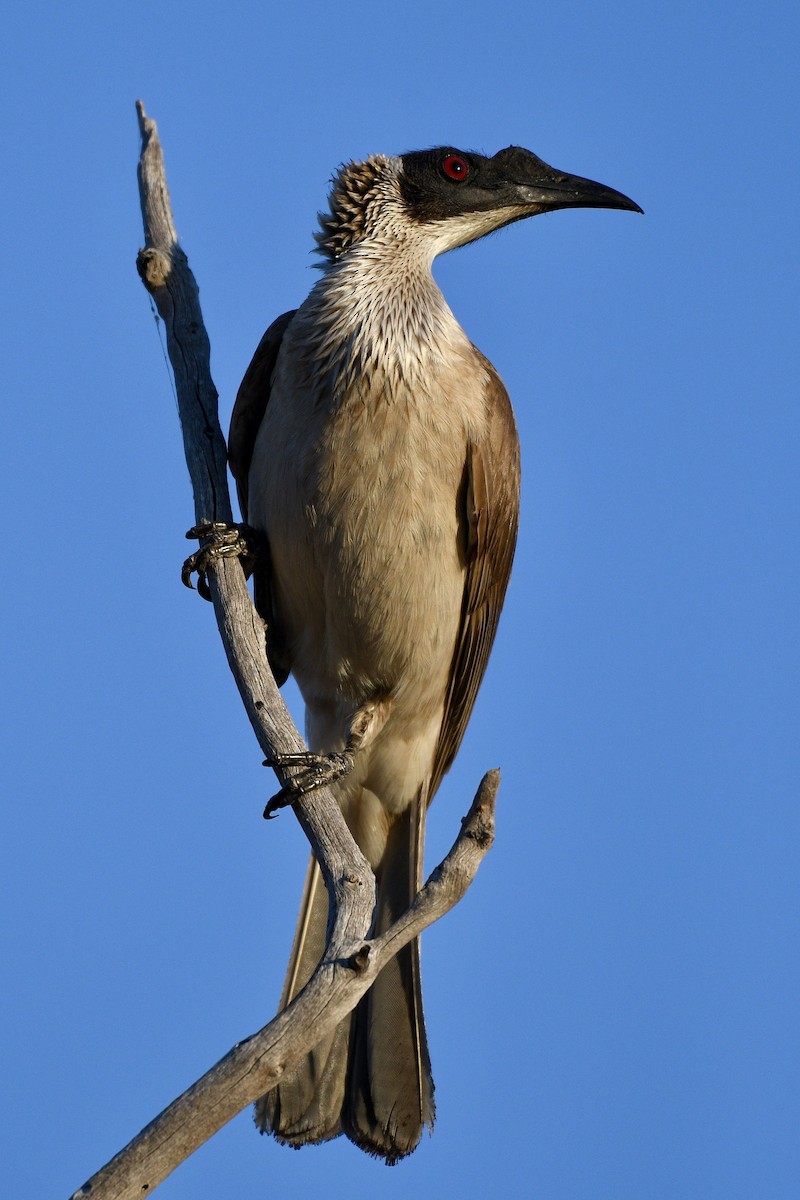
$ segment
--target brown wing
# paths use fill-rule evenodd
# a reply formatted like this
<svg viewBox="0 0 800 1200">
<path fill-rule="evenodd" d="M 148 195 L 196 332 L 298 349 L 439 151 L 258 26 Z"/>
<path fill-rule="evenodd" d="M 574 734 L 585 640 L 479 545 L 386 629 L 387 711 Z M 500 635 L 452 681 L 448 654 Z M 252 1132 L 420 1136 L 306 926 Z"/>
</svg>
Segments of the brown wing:
<svg viewBox="0 0 800 1200">
<path fill-rule="evenodd" d="M 263 335 L 239 388 L 232 415 L 228 443 L 229 466 L 236 482 L 240 507 L 244 521 L 248 521 L 248 477 L 256 440 L 269 400 L 272 377 L 283 337 L 296 310 L 292 310 L 277 318 Z M 290 667 L 281 635 L 272 611 L 271 600 L 269 547 L 265 542 L 253 571 L 255 604 L 267 627 L 267 652 L 271 667 L 279 686 L 287 679 Z"/>
<path fill-rule="evenodd" d="M 461 515 L 466 533 L 467 572 L 459 633 L 457 638 L 442 728 L 434 762 L 429 798 L 433 796 L 443 775 L 450 767 L 461 742 L 488 662 L 510 574 L 516 542 L 519 513 L 520 469 L 519 444 L 513 412 L 505 387 L 491 364 L 480 354 L 487 376 L 487 396 L 490 413 L 490 424 L 487 436 L 479 443 L 471 443 L 468 448 Z"/>
<path fill-rule="evenodd" d="M 296 310 L 292 310 L 277 318 L 263 335 L 239 388 L 232 415 L 228 443 L 229 462 L 232 475 L 236 481 L 239 501 L 243 519 L 248 520 L 248 476 L 256 438 L 269 400 L 272 377 L 283 337 Z"/>
</svg>

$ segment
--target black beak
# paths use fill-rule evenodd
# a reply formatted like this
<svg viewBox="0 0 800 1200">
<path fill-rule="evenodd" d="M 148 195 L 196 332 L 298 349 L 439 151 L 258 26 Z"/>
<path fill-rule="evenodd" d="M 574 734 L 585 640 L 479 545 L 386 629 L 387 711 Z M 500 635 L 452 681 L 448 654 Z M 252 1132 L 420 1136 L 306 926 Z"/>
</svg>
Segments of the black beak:
<svg viewBox="0 0 800 1200">
<path fill-rule="evenodd" d="M 568 174 L 551 167 L 529 151 L 516 147 L 510 147 L 494 156 L 493 162 L 503 169 L 518 202 L 535 208 L 539 212 L 578 207 L 607 208 L 644 212 L 638 204 L 623 194 L 602 184 L 579 176 Z"/>
<path fill-rule="evenodd" d="M 620 209 L 643 213 L 643 209 L 635 202 L 623 194 L 600 183 L 577 176 L 554 172 L 552 181 L 543 181 L 532 184 L 517 184 L 518 194 L 522 203 L 534 205 L 543 211 L 553 211 L 558 209 L 581 207 Z"/>
</svg>

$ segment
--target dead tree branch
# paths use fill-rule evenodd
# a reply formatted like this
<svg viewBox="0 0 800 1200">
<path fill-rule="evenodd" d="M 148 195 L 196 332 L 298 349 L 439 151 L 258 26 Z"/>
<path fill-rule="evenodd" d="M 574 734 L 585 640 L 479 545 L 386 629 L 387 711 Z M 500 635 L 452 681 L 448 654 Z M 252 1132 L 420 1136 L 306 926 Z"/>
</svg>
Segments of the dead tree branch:
<svg viewBox="0 0 800 1200">
<path fill-rule="evenodd" d="M 288 1008 L 257 1033 L 236 1046 L 136 1136 L 133 1141 L 73 1194 L 72 1200 L 140 1200 L 236 1114 L 278 1083 L 281 1077 L 355 1006 L 385 964 L 405 945 L 457 903 L 470 884 L 493 839 L 495 798 L 500 773 L 486 774 L 451 851 L 429 879 L 407 913 L 379 939 L 367 940 L 375 901 L 375 878 L 352 838 L 333 795 L 325 788 L 297 800 L 293 806 L 320 864 L 332 904 L 333 922 L 325 956 L 308 984 Z M 136 265 L 166 327 L 168 352 L 174 372 L 186 457 L 194 491 L 196 525 L 233 521 L 226 474 L 227 452 L 217 416 L 217 393 L 210 376 L 208 339 L 202 318 L 197 285 L 177 238 L 156 126 L 137 102 L 142 147 L 138 177 L 146 243 Z M 209 565 L 208 583 L 227 658 L 264 755 L 302 751 L 305 746 L 282 700 L 266 659 L 264 625 L 252 604 L 240 563 L 235 558 L 219 557 Z"/>
</svg>

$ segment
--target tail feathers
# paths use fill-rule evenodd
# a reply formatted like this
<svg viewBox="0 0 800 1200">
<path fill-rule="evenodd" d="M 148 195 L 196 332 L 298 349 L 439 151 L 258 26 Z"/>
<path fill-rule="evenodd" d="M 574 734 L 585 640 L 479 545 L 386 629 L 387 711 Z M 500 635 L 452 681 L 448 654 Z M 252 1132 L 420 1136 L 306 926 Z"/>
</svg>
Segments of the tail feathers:
<svg viewBox="0 0 800 1200">
<path fill-rule="evenodd" d="M 418 942 L 414 941 L 388 963 L 353 1013 L 269 1093 L 256 1103 L 256 1121 L 260 1129 L 271 1132 L 281 1141 L 295 1146 L 327 1140 L 342 1132 L 363 1149 L 392 1163 L 415 1150 L 425 1126 L 432 1127 L 434 1118 L 433 1084 L 423 1017 Z M 373 933 L 382 933 L 407 909 L 418 889 L 421 871 L 422 816 L 416 804 L 395 819 L 390 831 L 378 875 L 378 901 Z M 308 980 L 324 951 L 328 899 L 317 867 L 312 861 L 282 1002 L 285 1006 Z"/>
<path fill-rule="evenodd" d="M 354 1013 L 348 1094 L 343 1116 L 344 1131 L 359 1146 L 392 1162 L 412 1152 L 418 1144 L 424 1127 L 432 1128 L 434 1117 L 433 1085 L 422 1006 L 419 943 L 416 939 L 387 964 Z M 379 889 L 374 934 L 382 933 L 407 910 L 419 886 L 421 848 L 414 806 L 397 818 L 390 831 L 378 879 Z"/>
<path fill-rule="evenodd" d="M 295 1147 L 327 1141 L 342 1133 L 341 1115 L 347 1074 L 349 1028 L 347 1023 L 341 1023 L 324 1043 L 314 1049 L 298 1067 L 286 1077 L 278 1087 L 261 1098 L 256 1104 L 256 1123 L 262 1132 L 272 1132 L 280 1142 Z"/>
<path fill-rule="evenodd" d="M 348 1050 L 349 1019 L 339 1026 L 285 1077 L 279 1085 L 256 1102 L 255 1121 L 261 1132 L 272 1132 L 281 1142 L 297 1146 L 331 1139 L 341 1132 L 340 1116 L 344 1095 Z M 318 866 L 312 857 L 308 870 L 298 926 L 281 1001 L 281 1008 L 285 1007 L 305 985 L 322 957 L 325 948 L 328 912 L 328 898 Z"/>
</svg>

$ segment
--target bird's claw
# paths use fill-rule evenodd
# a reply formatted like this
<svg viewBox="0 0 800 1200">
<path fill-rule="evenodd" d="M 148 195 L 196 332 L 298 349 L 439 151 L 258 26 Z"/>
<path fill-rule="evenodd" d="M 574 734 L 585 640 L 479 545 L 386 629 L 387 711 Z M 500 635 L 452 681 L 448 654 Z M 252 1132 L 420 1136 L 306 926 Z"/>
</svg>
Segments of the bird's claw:
<svg viewBox="0 0 800 1200">
<path fill-rule="evenodd" d="M 264 810 L 264 819 L 272 819 L 281 808 L 289 806 L 301 797 L 320 787 L 334 783 L 352 770 L 354 759 L 350 750 L 325 754 L 318 754 L 307 752 L 273 755 L 265 760 L 263 765 L 275 768 L 298 767 L 298 773 L 290 777 L 278 793 L 270 799 Z"/>
<path fill-rule="evenodd" d="M 247 524 L 212 522 L 193 527 L 184 535 L 189 539 L 198 538 L 201 543 L 200 547 L 185 560 L 181 572 L 181 579 L 185 586 L 192 588 L 192 575 L 197 574 L 197 591 L 205 600 L 211 600 L 207 574 L 209 566 L 217 559 L 225 557 L 238 557 L 242 559 L 243 566 L 248 575 L 258 554 L 259 534 Z"/>
</svg>

